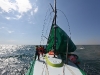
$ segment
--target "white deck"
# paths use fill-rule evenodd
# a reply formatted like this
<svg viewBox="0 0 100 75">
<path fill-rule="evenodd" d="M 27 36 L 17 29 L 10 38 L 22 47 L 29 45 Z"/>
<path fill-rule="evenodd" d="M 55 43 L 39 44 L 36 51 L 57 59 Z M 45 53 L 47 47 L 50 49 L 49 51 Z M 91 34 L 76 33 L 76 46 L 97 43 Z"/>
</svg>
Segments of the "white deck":
<svg viewBox="0 0 100 75">
<path fill-rule="evenodd" d="M 40 61 L 36 60 L 34 67 L 34 70 L 33 75 L 82 75 L 82 74 L 78 68 L 77 68 L 75 64 L 74 64 L 69 61 L 67 66 L 65 63 L 64 66 L 60 67 L 53 67 L 46 64 L 45 59 L 42 58 L 44 57 L 40 57 Z"/>
</svg>

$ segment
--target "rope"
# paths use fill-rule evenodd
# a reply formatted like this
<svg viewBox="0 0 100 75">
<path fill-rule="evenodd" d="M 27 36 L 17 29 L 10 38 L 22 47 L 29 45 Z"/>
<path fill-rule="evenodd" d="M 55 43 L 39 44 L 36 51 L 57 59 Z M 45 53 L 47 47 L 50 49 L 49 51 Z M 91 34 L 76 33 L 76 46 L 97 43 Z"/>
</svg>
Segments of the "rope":
<svg viewBox="0 0 100 75">
<path fill-rule="evenodd" d="M 65 75 L 65 66 L 64 64 L 63 71 L 63 75 Z"/>
<path fill-rule="evenodd" d="M 46 63 L 45 62 L 47 73 L 47 75 L 49 75 L 49 73 L 48 68 Z"/>
<path fill-rule="evenodd" d="M 40 44 L 41 45 L 42 40 L 44 45 L 44 39 L 43 38 L 44 34 L 43 36 L 44 32 L 45 26 L 47 24 L 46 21 L 47 20 L 48 20 L 51 15 L 52 18 L 51 13 L 52 13 L 51 11 L 48 17 L 47 15 L 48 11 L 50 11 L 50 9 L 48 9 L 46 13 L 46 15 L 44 21 L 42 32 Z M 49 20 L 48 27 L 50 22 Z M 46 32 L 48 30 L 47 28 Z M 52 19 L 51 17 L 50 20 Z"/>
<path fill-rule="evenodd" d="M 64 12 L 60 10 L 58 8 L 57 11 L 58 9 L 61 13 L 62 12 L 66 19 L 67 20 L 69 29 L 70 37 L 71 39 L 71 34 L 69 22 L 67 17 L 64 13 Z"/>
<path fill-rule="evenodd" d="M 44 70 L 45 66 L 44 64 L 43 70 L 41 75 L 43 75 Z"/>
<path fill-rule="evenodd" d="M 40 44 L 40 46 L 43 39 L 43 35 L 46 22 L 45 23 L 47 15 L 47 14 L 50 9 L 47 9 L 47 10 L 44 21 L 42 32 Z"/>
<path fill-rule="evenodd" d="M 45 75 L 49 75 L 49 73 L 47 65 L 43 57 L 44 64 L 45 64 L 43 69 L 42 74 L 43 75 L 44 69 L 46 65 L 47 74 Z M 45 71 L 45 73 L 46 73 L 46 72 Z"/>
<path fill-rule="evenodd" d="M 68 66 L 64 64 L 63 69 L 63 75 L 65 75 L 65 65 L 69 71 L 70 71 L 72 75 L 76 75 Z M 41 75 L 43 75 L 44 69 L 46 65 L 46 67 L 47 75 L 49 75 L 49 73 L 48 68 L 46 62 Z"/>
<path fill-rule="evenodd" d="M 48 24 L 47 29 L 45 33 L 45 37 L 47 35 L 48 29 L 51 24 L 49 23 L 52 21 L 52 17 L 51 13 L 52 15 L 52 11 L 49 15 L 51 16 L 49 21 Z M 43 42 L 45 39 L 44 37 Z M 44 42 L 43 43 L 44 45 Z"/>
<path fill-rule="evenodd" d="M 42 32 L 40 44 L 41 45 L 42 40 L 44 45 L 44 43 L 45 37 L 43 40 L 44 28 L 45 30 L 46 20 L 48 19 L 49 17 L 49 16 L 47 17 L 47 16 L 48 10 L 47 10 L 46 14 L 44 21 Z M 67 20 L 69 29 L 70 37 L 71 39 L 71 34 L 69 22 L 66 16 L 63 11 L 59 10 L 58 8 L 57 11 L 58 9 L 61 13 L 62 12 L 66 19 Z M 52 17 L 51 14 L 53 12 L 53 10 L 50 14 L 51 17 L 50 18 L 50 20 L 48 24 L 47 29 L 45 35 L 47 34 L 47 31 L 49 27 L 49 24 L 52 18 L 51 18 Z M 46 19 L 46 18 L 46 17 L 48 18 Z M 49 8 L 49 10 L 50 10 L 50 9 Z"/>
</svg>

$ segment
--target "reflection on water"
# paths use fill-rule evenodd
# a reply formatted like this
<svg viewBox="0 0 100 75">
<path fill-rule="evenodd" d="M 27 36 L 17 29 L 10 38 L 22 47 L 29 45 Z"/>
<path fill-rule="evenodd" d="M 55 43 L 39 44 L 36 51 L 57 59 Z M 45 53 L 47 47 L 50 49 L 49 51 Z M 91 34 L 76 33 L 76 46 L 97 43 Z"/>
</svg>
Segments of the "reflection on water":
<svg viewBox="0 0 100 75">
<path fill-rule="evenodd" d="M 30 63 L 34 58 L 35 48 L 34 50 L 34 45 L 0 45 L 0 75 L 24 75 L 29 67 Z M 87 72 L 88 75 L 100 75 L 99 70 L 100 72 L 100 56 L 99 58 L 100 54 L 100 46 L 98 45 L 90 46 L 92 45 L 84 45 L 82 46 L 77 46 L 77 50 L 74 53 L 78 55 L 80 58 L 81 63 L 80 66 L 85 72 Z"/>
<path fill-rule="evenodd" d="M 34 58 L 34 52 L 35 54 L 34 50 L 34 46 L 29 45 L 25 46 L 26 45 L 1 45 L 0 48 L 0 75 L 21 75 L 25 73 L 29 67 L 30 63 Z"/>
</svg>

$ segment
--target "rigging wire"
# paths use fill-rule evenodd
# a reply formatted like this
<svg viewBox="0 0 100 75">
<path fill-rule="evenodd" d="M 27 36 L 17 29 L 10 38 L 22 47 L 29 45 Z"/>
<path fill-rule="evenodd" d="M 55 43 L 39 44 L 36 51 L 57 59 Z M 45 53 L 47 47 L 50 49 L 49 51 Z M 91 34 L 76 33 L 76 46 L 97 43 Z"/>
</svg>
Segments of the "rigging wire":
<svg viewBox="0 0 100 75">
<path fill-rule="evenodd" d="M 47 10 L 47 12 L 46 12 L 46 16 L 45 15 L 44 24 L 43 24 L 42 35 L 41 35 L 41 41 L 40 41 L 40 45 L 41 45 L 41 43 L 43 41 L 43 44 L 44 44 L 44 40 L 45 40 L 47 32 L 49 27 L 49 24 L 50 24 L 52 18 L 51 18 L 52 17 L 51 14 L 53 11 L 49 14 L 49 16 L 47 17 L 47 13 L 48 13 L 48 11 L 50 11 L 50 9 L 49 10 Z M 64 14 L 64 12 L 58 9 L 56 9 L 63 13 L 63 15 L 64 15 L 68 23 L 68 27 L 69 27 L 70 39 L 71 39 L 71 31 L 70 31 L 70 25 L 69 25 L 69 22 L 67 16 Z M 51 16 L 50 19 L 49 23 L 48 23 L 47 30 L 46 30 L 45 36 L 43 35 L 44 34 L 44 29 L 45 29 L 46 21 L 49 18 L 49 16 Z M 47 18 L 46 18 L 47 17 Z"/>
<path fill-rule="evenodd" d="M 64 12 L 59 9 L 56 10 L 60 10 L 58 11 L 62 12 L 66 19 L 68 23 L 69 30 L 70 36 L 70 40 L 71 38 L 71 34 L 69 22 L 67 17 L 64 13 Z"/>
<path fill-rule="evenodd" d="M 46 22 L 45 23 L 48 11 L 50 11 L 50 9 L 48 8 L 46 13 L 43 26 L 41 38 L 40 44 L 40 46 L 43 39 L 43 35 Z"/>
<path fill-rule="evenodd" d="M 50 25 L 51 25 L 50 22 L 52 21 L 52 17 L 51 13 L 52 15 L 52 11 L 49 15 L 50 15 L 50 19 L 48 23 L 47 27 L 44 38 L 45 36 L 48 37 L 46 36 Z M 43 40 L 43 45 L 44 43 L 45 37 Z"/>
<path fill-rule="evenodd" d="M 47 24 L 46 21 L 47 20 L 49 19 L 49 16 L 51 20 L 53 18 L 50 17 L 53 11 L 51 12 L 50 13 L 48 17 L 47 14 L 48 10 L 47 10 L 44 22 L 42 32 L 40 44 L 41 46 L 42 40 L 44 45 L 44 40 L 46 38 L 47 40 L 46 36 L 42 35 L 44 34 L 45 25 Z M 49 22 L 48 25 L 50 22 L 49 20 Z M 50 9 L 49 10 L 50 12 Z M 47 30 L 46 29 L 46 31 L 47 31 Z M 43 39 L 43 38 L 44 38 L 44 39 Z"/>
</svg>

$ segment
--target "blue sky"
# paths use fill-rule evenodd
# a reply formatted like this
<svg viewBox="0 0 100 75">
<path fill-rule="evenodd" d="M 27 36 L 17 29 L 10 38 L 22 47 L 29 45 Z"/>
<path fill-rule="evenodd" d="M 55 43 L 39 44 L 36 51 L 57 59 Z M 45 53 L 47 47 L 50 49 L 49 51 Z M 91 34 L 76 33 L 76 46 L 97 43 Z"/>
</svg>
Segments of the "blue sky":
<svg viewBox="0 0 100 75">
<path fill-rule="evenodd" d="M 46 44 L 46 40 L 47 41 L 44 37 L 42 41 L 41 40 L 42 30 L 43 30 L 43 34 L 44 36 L 48 37 L 49 32 L 52 19 L 53 15 L 52 10 L 49 4 L 50 2 L 53 6 L 53 0 L 0 0 L 0 44 L 10 44 L 27 45 L 33 45 L 40 44 L 40 40 L 41 41 L 41 44 Z M 59 9 L 63 11 L 66 15 L 68 19 L 70 27 L 71 34 L 71 38 L 76 45 L 95 45 L 100 44 L 100 29 L 100 0 L 63 0 L 57 0 L 57 9 Z M 57 24 L 70 36 L 68 24 L 65 17 L 64 16 L 59 10 L 57 13 Z M 43 29 L 43 25 L 44 27 L 44 31 Z"/>
</svg>

